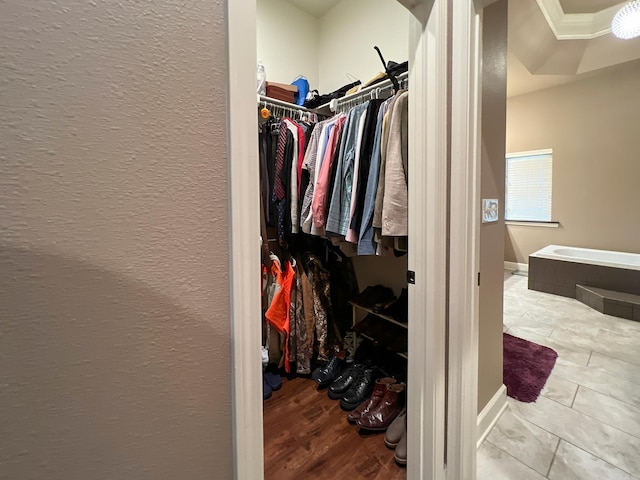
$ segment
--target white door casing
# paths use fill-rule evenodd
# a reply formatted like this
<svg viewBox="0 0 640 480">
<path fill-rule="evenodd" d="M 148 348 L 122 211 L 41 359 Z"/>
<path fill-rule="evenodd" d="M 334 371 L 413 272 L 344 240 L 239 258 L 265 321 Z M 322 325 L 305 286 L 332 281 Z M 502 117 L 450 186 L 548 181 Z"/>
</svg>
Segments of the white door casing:
<svg viewBox="0 0 640 480">
<path fill-rule="evenodd" d="M 477 17 L 473 12 L 473 2 L 452 2 L 448 0 L 406 0 L 399 2 L 411 6 L 410 45 L 409 166 L 409 269 L 416 273 L 416 283 L 409 288 L 409 373 L 408 380 L 409 424 L 408 479 L 471 479 L 475 477 L 475 443 L 477 376 L 477 295 L 475 281 L 477 266 L 477 197 L 478 68 Z M 256 0 L 228 0 L 227 5 L 228 47 L 229 55 L 228 150 L 231 226 L 230 265 L 233 366 L 233 413 L 235 478 L 239 480 L 259 480 L 263 478 L 263 437 L 261 384 L 260 331 L 256 324 L 261 315 L 258 277 L 260 260 L 258 157 L 257 146 L 257 122 L 246 121 L 256 115 L 255 75 L 256 55 Z M 448 51 L 452 37 L 448 27 L 450 18 L 454 33 L 465 34 L 450 46 L 455 53 L 450 78 L 448 66 Z M 448 110 L 461 128 L 452 129 L 450 144 L 447 130 Z M 445 396 L 448 390 L 449 397 L 448 428 L 445 434 Z M 446 380 L 445 356 L 449 354 L 449 385 Z M 447 245 L 448 223 L 454 241 Z M 450 338 L 448 351 L 445 342 L 448 327 Z M 445 440 L 449 465 L 445 469 Z M 447 301 L 451 321 L 447 324 Z"/>
<path fill-rule="evenodd" d="M 481 14 L 477 14 L 473 2 L 453 2 L 451 49 L 451 173 L 450 242 L 449 283 L 450 288 L 449 309 L 449 349 L 448 446 L 449 452 L 448 479 L 474 479 L 476 474 L 478 359 L 479 288 L 478 283 L 480 219 L 480 148 Z"/>
<path fill-rule="evenodd" d="M 239 480 L 262 480 L 264 475 L 263 456 L 263 413 L 262 408 L 261 333 L 260 325 L 261 311 L 261 294 L 259 286 L 260 262 L 259 174 L 258 163 L 258 136 L 256 104 L 256 0 L 227 0 L 229 98 L 226 107 L 228 117 L 228 157 L 230 212 L 230 258 L 232 357 L 232 400 L 234 456 L 234 477 Z"/>
<path fill-rule="evenodd" d="M 446 39 L 448 6 L 446 0 L 436 0 L 428 4 L 424 3 L 412 9 L 410 33 L 409 76 L 410 99 L 409 110 L 409 222 L 409 242 L 408 269 L 415 271 L 415 285 L 409 285 L 409 351 L 407 388 L 408 412 L 408 454 L 407 475 L 408 479 L 425 479 L 440 480 L 445 478 L 445 454 L 446 330 L 447 172 L 447 43 Z"/>
</svg>

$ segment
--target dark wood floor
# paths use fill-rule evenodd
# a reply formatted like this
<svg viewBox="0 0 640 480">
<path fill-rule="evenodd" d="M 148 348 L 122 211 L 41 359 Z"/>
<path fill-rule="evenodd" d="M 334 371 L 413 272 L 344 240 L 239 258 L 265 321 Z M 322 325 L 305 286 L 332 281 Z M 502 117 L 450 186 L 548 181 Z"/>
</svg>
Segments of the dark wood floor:
<svg viewBox="0 0 640 480">
<path fill-rule="evenodd" d="M 384 433 L 369 434 L 348 423 L 345 412 L 340 409 L 338 402 L 328 398 L 326 390 L 317 391 L 315 381 L 299 378 L 291 381 L 284 380 L 282 388 L 264 403 L 265 480 L 364 479 L 394 480 L 406 478 L 406 470 L 396 465 L 393 458 L 393 452 L 384 445 Z"/>
</svg>

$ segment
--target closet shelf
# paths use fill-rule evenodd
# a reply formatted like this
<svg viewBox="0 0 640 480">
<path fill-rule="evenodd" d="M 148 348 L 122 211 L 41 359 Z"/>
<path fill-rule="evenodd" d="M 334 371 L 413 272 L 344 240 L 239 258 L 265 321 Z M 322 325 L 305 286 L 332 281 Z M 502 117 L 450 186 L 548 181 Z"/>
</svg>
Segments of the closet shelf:
<svg viewBox="0 0 640 480">
<path fill-rule="evenodd" d="M 392 317 L 375 312 L 370 308 L 360 305 L 352 301 L 348 301 L 352 306 L 383 319 L 387 321 L 397 325 L 405 329 L 408 329 L 408 324 L 404 323 L 398 321 Z"/>
<path fill-rule="evenodd" d="M 262 95 L 257 95 L 258 106 L 262 103 L 266 103 L 279 106 L 288 109 L 312 113 L 324 116 L 331 116 L 337 109 L 339 105 L 353 101 L 363 97 L 370 96 L 373 98 L 376 91 L 380 92 L 392 88 L 393 86 L 391 81 L 388 79 L 372 85 L 352 94 L 333 100 L 314 109 L 309 109 L 303 106 L 287 102 Z M 404 72 L 396 77 L 401 84 L 408 80 L 408 72 Z"/>
<path fill-rule="evenodd" d="M 361 333 L 357 334 L 373 342 L 376 342 L 376 339 L 365 333 Z M 408 359 L 408 355 L 406 353 L 400 352 L 393 352 L 395 353 L 399 356 L 405 359 Z"/>
<path fill-rule="evenodd" d="M 359 91 L 337 99 L 334 99 L 327 103 L 322 105 L 315 110 L 318 112 L 335 112 L 339 105 L 351 102 L 360 98 L 370 96 L 378 90 L 380 91 L 387 90 L 393 87 L 391 80 L 388 79 L 367 87 Z M 408 71 L 396 76 L 397 80 L 402 84 L 408 82 Z"/>
<path fill-rule="evenodd" d="M 357 310 L 361 310 L 385 321 L 396 325 L 402 328 L 408 332 L 408 325 L 400 322 L 396 320 L 392 317 L 374 312 L 371 308 L 365 307 L 350 300 L 349 303 L 352 307 L 353 312 L 352 327 L 356 325 L 357 321 Z M 365 332 L 353 332 L 357 335 L 359 335 L 373 342 L 377 342 L 381 339 L 376 339 Z M 407 354 L 402 352 L 394 351 L 397 355 L 405 359 L 408 359 Z M 356 338 L 354 335 L 354 350 L 356 347 Z"/>
</svg>

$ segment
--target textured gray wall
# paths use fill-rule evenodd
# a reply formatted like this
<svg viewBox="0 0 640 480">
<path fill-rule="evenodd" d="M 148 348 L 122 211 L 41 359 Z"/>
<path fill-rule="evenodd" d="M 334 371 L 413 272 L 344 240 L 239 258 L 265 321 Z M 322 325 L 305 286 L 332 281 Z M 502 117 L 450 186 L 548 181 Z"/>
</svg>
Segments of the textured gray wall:
<svg viewBox="0 0 640 480">
<path fill-rule="evenodd" d="M 137 2 L 67 0 L 63 2 L 0 2 L 0 115 L 2 126 L 0 147 L 0 477 L 4 479 L 224 479 L 232 477 L 230 335 L 228 269 L 228 216 L 225 101 L 227 72 L 224 3 L 220 0 Z"/>
</svg>

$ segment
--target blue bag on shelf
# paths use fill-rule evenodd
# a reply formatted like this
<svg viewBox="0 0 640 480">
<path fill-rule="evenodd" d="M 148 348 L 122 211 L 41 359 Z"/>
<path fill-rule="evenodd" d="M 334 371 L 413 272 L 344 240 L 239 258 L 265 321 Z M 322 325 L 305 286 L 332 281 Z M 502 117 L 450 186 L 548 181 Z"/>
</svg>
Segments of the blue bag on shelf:
<svg viewBox="0 0 640 480">
<path fill-rule="evenodd" d="M 297 87 L 298 91 L 294 98 L 294 102 L 298 105 L 302 106 L 304 103 L 307 95 L 309 91 L 309 84 L 307 79 L 303 76 L 299 76 L 290 84 Z"/>
</svg>

